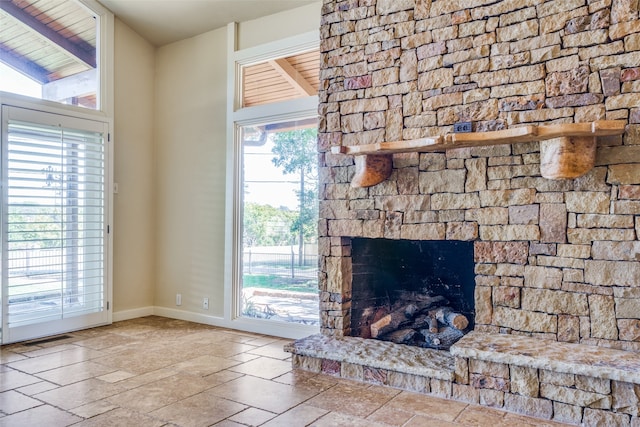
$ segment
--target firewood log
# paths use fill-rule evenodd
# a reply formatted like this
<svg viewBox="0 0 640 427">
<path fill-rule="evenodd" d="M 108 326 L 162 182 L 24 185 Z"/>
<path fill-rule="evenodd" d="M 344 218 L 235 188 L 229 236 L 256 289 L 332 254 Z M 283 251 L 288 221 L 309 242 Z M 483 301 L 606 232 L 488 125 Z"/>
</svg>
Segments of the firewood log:
<svg viewBox="0 0 640 427">
<path fill-rule="evenodd" d="M 393 342 L 399 344 L 405 344 L 410 342 L 413 337 L 417 334 L 417 330 L 406 328 L 404 329 L 400 329 L 389 333 L 381 337 L 380 339 Z"/>
<path fill-rule="evenodd" d="M 428 316 L 429 327 L 429 331 L 432 333 L 439 333 L 438 320 L 435 313 L 436 312 L 430 312 Z"/>
<path fill-rule="evenodd" d="M 448 300 L 442 296 L 436 296 L 434 297 L 430 297 L 414 302 L 418 307 L 420 312 L 426 313 L 426 312 L 434 307 L 445 306 L 448 304 Z"/>
<path fill-rule="evenodd" d="M 371 324 L 371 337 L 375 338 L 398 329 L 408 323 L 418 310 L 418 307 L 414 304 L 408 304 L 401 308 L 394 311 L 383 317 L 379 320 Z"/>
<path fill-rule="evenodd" d="M 402 290 L 397 290 L 393 292 L 393 298 L 398 301 L 402 301 L 406 303 L 412 302 L 418 305 L 420 309 L 424 309 L 424 307 L 429 306 L 435 306 L 436 304 L 444 306 L 448 304 L 448 300 L 443 296 L 439 295 L 433 296 L 423 292 L 410 291 Z"/>
<path fill-rule="evenodd" d="M 462 314 L 454 312 L 450 307 L 439 307 L 430 311 L 429 310 L 429 315 L 434 315 L 439 322 L 445 325 L 448 325 L 460 330 L 464 330 L 468 326 L 469 322 L 466 316 Z"/>
<path fill-rule="evenodd" d="M 449 326 L 445 326 L 437 333 L 433 333 L 428 329 L 423 329 L 419 331 L 425 338 L 424 342 L 422 343 L 422 347 L 445 350 L 447 349 L 458 340 L 464 336 L 463 332 L 455 328 Z"/>
<path fill-rule="evenodd" d="M 442 301 L 446 301 L 445 297 L 440 295 L 432 296 L 424 292 L 419 292 L 402 290 L 398 290 L 393 292 L 394 298 L 401 300 L 409 302 L 423 302 Z M 442 304 L 446 306 L 446 303 Z"/>
<path fill-rule="evenodd" d="M 427 327 L 428 329 L 429 325 L 429 316 L 425 314 L 420 314 L 414 318 L 412 323 L 406 326 L 413 329 L 421 329 Z"/>
</svg>

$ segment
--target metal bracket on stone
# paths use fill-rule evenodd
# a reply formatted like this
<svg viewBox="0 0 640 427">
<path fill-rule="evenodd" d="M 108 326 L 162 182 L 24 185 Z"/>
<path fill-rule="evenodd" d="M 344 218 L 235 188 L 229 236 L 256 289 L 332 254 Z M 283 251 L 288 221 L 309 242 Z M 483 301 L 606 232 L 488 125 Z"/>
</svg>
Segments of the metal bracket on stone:
<svg viewBox="0 0 640 427">
<path fill-rule="evenodd" d="M 594 166 L 596 153 L 597 137 L 606 136 L 622 135 L 625 131 L 626 122 L 619 120 L 604 120 L 593 122 L 543 125 L 528 125 L 503 130 L 475 133 L 449 133 L 443 136 L 402 141 L 388 142 L 355 146 L 335 146 L 330 150 L 335 154 L 355 155 L 356 172 L 350 184 L 354 187 L 369 187 L 385 181 L 392 174 L 392 157 L 394 153 L 442 151 L 448 149 L 497 145 L 541 141 L 541 176 L 550 179 L 573 179 L 588 173 Z"/>
</svg>

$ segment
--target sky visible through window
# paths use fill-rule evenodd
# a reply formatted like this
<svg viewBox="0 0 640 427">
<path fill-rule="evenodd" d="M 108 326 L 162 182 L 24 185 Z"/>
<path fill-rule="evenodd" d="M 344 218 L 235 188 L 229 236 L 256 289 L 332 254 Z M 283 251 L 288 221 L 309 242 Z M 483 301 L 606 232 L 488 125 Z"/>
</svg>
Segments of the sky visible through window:
<svg viewBox="0 0 640 427">
<path fill-rule="evenodd" d="M 33 97 L 40 99 L 42 91 L 40 84 L 18 72 L 6 65 L 0 62 L 0 91 L 18 94 Z"/>
<path fill-rule="evenodd" d="M 296 192 L 299 188 L 299 174 L 284 174 L 283 170 L 273 164 L 273 141 L 269 136 L 264 145 L 258 146 L 248 146 L 244 148 L 245 188 L 245 194 L 244 199 L 245 203 L 254 203 L 272 206 L 276 208 L 285 207 L 291 210 L 299 210 L 299 203 Z"/>
</svg>

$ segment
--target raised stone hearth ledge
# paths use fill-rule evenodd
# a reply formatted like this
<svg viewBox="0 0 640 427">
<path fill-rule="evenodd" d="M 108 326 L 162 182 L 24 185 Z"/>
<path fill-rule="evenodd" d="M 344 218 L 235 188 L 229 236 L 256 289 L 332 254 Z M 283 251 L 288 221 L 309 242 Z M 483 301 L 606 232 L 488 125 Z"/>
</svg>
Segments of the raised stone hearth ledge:
<svg viewBox="0 0 640 427">
<path fill-rule="evenodd" d="M 491 334 L 472 331 L 452 346 L 450 352 L 420 348 L 369 339 L 350 337 L 338 338 L 321 335 L 307 337 L 285 346 L 285 351 L 293 353 L 292 364 L 295 368 L 447 398 L 474 404 L 489 406 L 544 419 L 580 425 L 640 426 L 640 354 L 633 352 L 586 345 L 543 340 L 510 334 Z"/>
<path fill-rule="evenodd" d="M 454 358 L 447 352 L 396 344 L 390 342 L 354 337 L 337 338 L 316 334 L 293 342 L 285 346 L 285 351 L 297 355 L 349 363 L 357 365 L 449 381 L 454 380 Z"/>
<path fill-rule="evenodd" d="M 555 372 L 581 375 L 597 378 L 640 384 L 640 354 L 633 352 L 587 345 L 548 341 L 522 336 L 502 334 L 486 334 L 472 331 L 451 347 L 450 351 L 453 356 L 531 368 L 543 369 Z"/>
</svg>

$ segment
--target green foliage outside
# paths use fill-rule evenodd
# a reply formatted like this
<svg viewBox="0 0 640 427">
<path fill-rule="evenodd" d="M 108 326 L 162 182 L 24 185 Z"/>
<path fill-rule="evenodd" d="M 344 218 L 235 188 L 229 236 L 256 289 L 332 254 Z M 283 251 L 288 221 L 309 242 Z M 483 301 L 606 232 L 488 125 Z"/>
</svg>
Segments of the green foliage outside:
<svg viewBox="0 0 640 427">
<path fill-rule="evenodd" d="M 300 188 L 297 194 L 299 205 L 298 218 L 293 222 L 291 230 L 298 233 L 300 238 L 299 245 L 303 242 L 317 242 L 318 194 L 317 151 L 317 128 L 306 128 L 285 132 L 280 132 L 273 135 L 274 146 L 273 151 L 274 156 L 273 164 L 282 168 L 285 174 L 298 174 L 300 178 Z"/>
<path fill-rule="evenodd" d="M 13 249 L 43 249 L 56 248 L 60 247 L 62 236 L 62 225 L 60 219 L 60 214 L 57 209 L 48 207 L 36 206 L 31 207 L 22 207 L 19 213 L 9 213 L 7 227 L 9 239 Z"/>
<path fill-rule="evenodd" d="M 290 245 L 295 239 L 295 233 L 291 232 L 292 225 L 297 216 L 296 212 L 273 207 L 269 205 L 264 205 L 253 203 L 247 203 L 244 207 L 244 234 L 245 246 L 271 246 Z"/>
<path fill-rule="evenodd" d="M 278 276 L 274 275 L 243 275 L 243 287 L 267 288 L 290 291 L 304 292 L 317 291 L 317 280 L 299 279 L 294 280 L 289 277 Z"/>
</svg>

